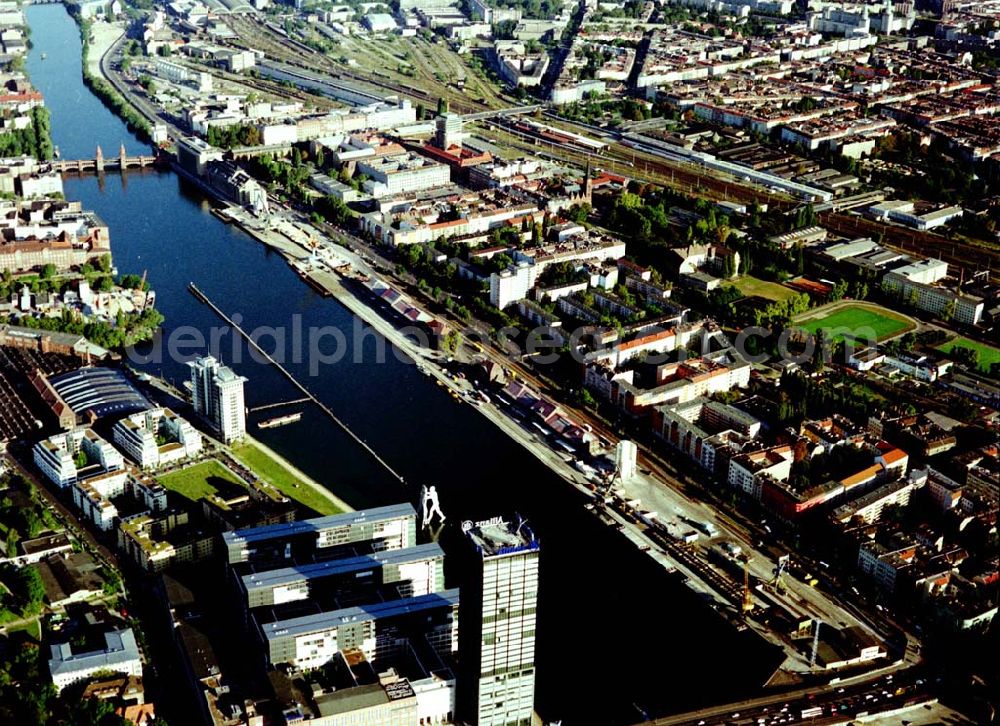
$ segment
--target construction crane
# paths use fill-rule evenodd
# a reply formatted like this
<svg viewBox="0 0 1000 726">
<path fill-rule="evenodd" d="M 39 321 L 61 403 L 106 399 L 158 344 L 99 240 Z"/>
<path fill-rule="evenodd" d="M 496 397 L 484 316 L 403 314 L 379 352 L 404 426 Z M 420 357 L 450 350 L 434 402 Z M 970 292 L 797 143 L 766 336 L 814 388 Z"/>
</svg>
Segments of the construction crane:
<svg viewBox="0 0 1000 726">
<path fill-rule="evenodd" d="M 749 580 L 748 559 L 744 563 L 744 573 L 743 596 L 741 607 L 742 611 L 745 615 L 753 611 L 755 606 L 749 585 Z"/>
</svg>

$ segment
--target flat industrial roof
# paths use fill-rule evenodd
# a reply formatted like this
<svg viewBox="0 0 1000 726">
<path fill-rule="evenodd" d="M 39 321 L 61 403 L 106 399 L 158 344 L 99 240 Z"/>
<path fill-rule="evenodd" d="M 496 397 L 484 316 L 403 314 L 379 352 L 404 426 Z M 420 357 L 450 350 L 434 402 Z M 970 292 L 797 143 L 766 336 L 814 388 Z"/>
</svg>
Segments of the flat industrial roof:
<svg viewBox="0 0 1000 726">
<path fill-rule="evenodd" d="M 454 588 L 436 593 L 356 607 L 352 607 L 264 624 L 260 627 L 266 640 L 310 634 L 323 630 L 336 628 L 345 624 L 402 616 L 407 614 L 436 609 L 444 606 L 457 607 L 459 603 L 459 590 Z"/>
<path fill-rule="evenodd" d="M 222 535 L 226 546 L 244 542 L 264 541 L 275 538 L 319 531 L 357 523 L 382 521 L 407 516 L 416 517 L 416 511 L 410 503 L 403 503 L 353 512 L 330 515 L 323 517 L 227 532 Z"/>
<path fill-rule="evenodd" d="M 444 557 L 444 550 L 436 543 L 429 543 L 409 548 L 385 551 L 362 556 L 350 557 L 291 567 L 287 567 L 249 574 L 242 577 L 243 587 L 247 591 L 276 587 L 286 584 L 307 580 L 389 565 L 409 563 Z"/>
</svg>

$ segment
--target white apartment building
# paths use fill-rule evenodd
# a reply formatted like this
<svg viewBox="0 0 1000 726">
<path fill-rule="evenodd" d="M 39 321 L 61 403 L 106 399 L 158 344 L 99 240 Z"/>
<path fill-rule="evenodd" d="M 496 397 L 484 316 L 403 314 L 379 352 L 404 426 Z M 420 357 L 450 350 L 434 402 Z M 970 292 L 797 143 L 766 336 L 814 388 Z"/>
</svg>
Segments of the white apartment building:
<svg viewBox="0 0 1000 726">
<path fill-rule="evenodd" d="M 455 655 L 458 645 L 458 618 L 459 592 L 453 589 L 423 595 L 322 612 L 290 619 L 257 624 L 268 662 L 272 665 L 289 664 L 304 669 L 320 667 L 328 662 L 341 650 L 359 647 L 369 659 L 397 654 L 408 647 L 407 631 L 412 629 L 420 633 L 440 655 Z"/>
<path fill-rule="evenodd" d="M 790 475 L 793 458 L 791 446 L 783 445 L 755 452 L 741 454 L 730 460 L 728 482 L 731 487 L 745 493 L 758 500 L 761 498 L 763 479 L 769 477 L 778 481 L 786 481 Z"/>
<path fill-rule="evenodd" d="M 534 287 L 536 276 L 536 266 L 532 263 L 525 260 L 507 269 L 490 275 L 490 304 L 502 310 L 519 300 L 527 298 L 530 290 Z"/>
<path fill-rule="evenodd" d="M 947 288 L 924 283 L 910 279 L 905 275 L 906 267 L 901 270 L 887 273 L 882 279 L 883 285 L 887 290 L 897 292 L 906 300 L 912 298 L 917 308 L 939 314 L 953 306 L 952 319 L 957 322 L 973 325 L 980 323 L 986 306 L 982 298 L 957 292 Z"/>
<path fill-rule="evenodd" d="M 58 692 L 73 684 L 83 682 L 98 672 L 118 673 L 138 677 L 142 675 L 142 664 L 139 651 L 133 631 L 129 628 L 105 633 L 106 648 L 83 653 L 74 653 L 70 643 L 52 644 L 50 650 L 49 668 L 53 684 Z"/>
<path fill-rule="evenodd" d="M 72 488 L 72 495 L 74 503 L 84 516 L 103 532 L 111 529 L 118 514 L 117 508 L 110 499 L 120 496 L 125 492 L 128 475 L 125 470 L 106 473 L 76 482 Z"/>
<path fill-rule="evenodd" d="M 832 517 L 843 525 L 853 521 L 859 521 L 869 524 L 879 520 L 884 510 L 890 507 L 906 506 L 910 500 L 912 493 L 926 482 L 926 471 L 912 473 L 910 477 L 886 484 L 862 496 L 835 509 Z"/>
<path fill-rule="evenodd" d="M 20 177 L 21 196 L 27 199 L 35 197 L 51 197 L 57 194 L 63 194 L 64 190 L 61 174 L 55 171 L 48 172 L 37 172 L 33 174 Z"/>
<path fill-rule="evenodd" d="M 128 456 L 143 468 L 155 468 L 196 456 L 202 449 L 202 437 L 191 424 L 167 408 L 157 408 L 137 413 L 122 419 L 114 426 L 113 432 L 115 444 Z"/>
<path fill-rule="evenodd" d="M 167 490 L 155 479 L 147 475 L 136 472 L 131 472 L 127 484 L 133 497 L 143 503 L 146 508 L 153 512 L 158 512 L 166 510 L 168 505 Z"/>
<path fill-rule="evenodd" d="M 369 177 L 364 185 L 365 191 L 377 198 L 399 194 L 421 191 L 443 186 L 450 184 L 450 171 L 449 167 L 413 153 L 403 155 L 379 157 L 359 161 L 357 165 L 358 172 Z"/>
<path fill-rule="evenodd" d="M 223 365 L 211 356 L 204 356 L 188 363 L 191 370 L 192 394 L 195 411 L 204 417 L 214 428 L 224 442 L 228 444 L 245 436 L 246 430 L 246 415 L 244 399 L 244 385 L 248 379 L 238 375 L 228 367 Z"/>
<path fill-rule="evenodd" d="M 858 561 L 858 568 L 865 575 L 871 578 L 881 587 L 890 592 L 894 591 L 898 572 L 905 568 L 915 559 L 918 547 L 915 543 L 907 543 L 894 549 L 890 549 L 876 542 L 870 542 L 862 545 L 859 550 Z"/>
<path fill-rule="evenodd" d="M 89 428 L 79 428 L 72 431 L 54 436 L 35 445 L 33 452 L 34 462 L 50 481 L 63 489 L 90 478 L 110 472 L 121 471 L 124 475 L 124 460 L 121 454 L 110 444 Z"/>
</svg>

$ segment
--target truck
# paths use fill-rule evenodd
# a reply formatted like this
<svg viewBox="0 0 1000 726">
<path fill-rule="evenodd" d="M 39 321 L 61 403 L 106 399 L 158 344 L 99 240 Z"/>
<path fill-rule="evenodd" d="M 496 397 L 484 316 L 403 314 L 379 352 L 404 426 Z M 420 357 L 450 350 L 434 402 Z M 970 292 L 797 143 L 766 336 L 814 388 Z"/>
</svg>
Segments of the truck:
<svg viewBox="0 0 1000 726">
<path fill-rule="evenodd" d="M 709 537 L 713 537 L 718 534 L 718 530 L 714 524 L 711 521 L 705 520 L 696 523 L 697 528 Z"/>
</svg>

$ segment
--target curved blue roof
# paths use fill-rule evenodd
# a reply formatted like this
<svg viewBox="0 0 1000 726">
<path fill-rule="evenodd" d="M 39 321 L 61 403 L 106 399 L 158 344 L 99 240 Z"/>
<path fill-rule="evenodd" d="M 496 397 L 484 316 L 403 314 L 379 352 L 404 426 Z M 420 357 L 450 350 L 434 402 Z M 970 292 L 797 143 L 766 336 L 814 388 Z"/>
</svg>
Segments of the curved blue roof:
<svg viewBox="0 0 1000 726">
<path fill-rule="evenodd" d="M 152 408 L 152 404 L 131 384 L 121 372 L 106 368 L 85 368 L 52 377 L 49 381 L 58 394 L 76 414 L 91 412 L 95 417 L 114 416 L 119 417 Z"/>
</svg>

